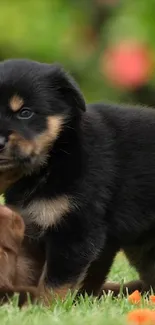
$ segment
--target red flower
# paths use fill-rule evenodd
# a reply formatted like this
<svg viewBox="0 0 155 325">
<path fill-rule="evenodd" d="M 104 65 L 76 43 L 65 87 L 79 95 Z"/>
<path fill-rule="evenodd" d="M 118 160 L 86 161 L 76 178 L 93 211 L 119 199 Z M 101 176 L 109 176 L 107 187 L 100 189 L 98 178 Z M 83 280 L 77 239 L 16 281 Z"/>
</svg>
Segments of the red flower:
<svg viewBox="0 0 155 325">
<path fill-rule="evenodd" d="M 150 302 L 155 303 L 155 295 L 150 295 L 149 300 L 150 298 Z"/>
<path fill-rule="evenodd" d="M 152 58 L 149 51 L 147 47 L 137 42 L 127 41 L 120 43 L 113 47 L 107 49 L 107 50 L 101 59 L 101 67 L 108 80 L 113 83 L 115 86 L 127 88 L 134 88 L 141 85 L 146 83 L 149 79 L 152 71 Z"/>
<path fill-rule="evenodd" d="M 127 318 L 128 322 L 133 325 L 154 325 L 155 323 L 155 311 L 154 311 L 147 309 L 137 309 L 139 310 L 135 310 L 128 313 Z"/>
<path fill-rule="evenodd" d="M 141 300 L 141 295 L 139 291 L 138 290 L 134 291 L 131 295 L 128 296 L 128 301 L 134 304 L 136 304 L 140 302 Z"/>
</svg>

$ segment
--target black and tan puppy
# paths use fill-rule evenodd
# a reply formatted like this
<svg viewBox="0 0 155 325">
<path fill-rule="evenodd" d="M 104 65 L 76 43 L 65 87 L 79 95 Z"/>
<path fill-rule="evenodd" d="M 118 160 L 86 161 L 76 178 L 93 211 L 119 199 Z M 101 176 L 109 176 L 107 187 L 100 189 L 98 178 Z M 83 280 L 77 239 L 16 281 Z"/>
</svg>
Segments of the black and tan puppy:
<svg viewBox="0 0 155 325">
<path fill-rule="evenodd" d="M 138 283 L 141 289 L 155 288 L 155 162 L 155 111 L 151 109 L 115 106 L 100 104 L 86 106 L 83 98 L 78 88 L 72 79 L 57 65 L 42 64 L 26 60 L 10 60 L 0 63 L 0 171 L 6 171 L 18 167 L 21 178 L 8 188 L 5 194 L 7 204 L 11 206 L 23 216 L 26 226 L 26 241 L 32 247 L 40 247 L 40 253 L 44 266 L 40 282 L 43 290 L 47 291 L 51 288 L 62 297 L 68 289 L 80 288 L 80 292 L 99 294 L 102 284 L 106 278 L 115 256 L 120 248 L 124 250 L 131 264 L 135 266 L 142 282 Z"/>
</svg>

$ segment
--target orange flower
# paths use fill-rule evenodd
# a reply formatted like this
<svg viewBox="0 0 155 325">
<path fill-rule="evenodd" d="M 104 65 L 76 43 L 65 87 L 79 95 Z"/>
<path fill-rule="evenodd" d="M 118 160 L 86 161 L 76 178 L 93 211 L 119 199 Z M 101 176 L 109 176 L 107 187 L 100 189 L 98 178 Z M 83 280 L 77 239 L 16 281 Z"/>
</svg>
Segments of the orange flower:
<svg viewBox="0 0 155 325">
<path fill-rule="evenodd" d="M 141 295 L 139 291 L 138 290 L 134 291 L 131 295 L 128 296 L 128 301 L 134 304 L 136 304 L 140 302 L 141 300 Z"/>
<path fill-rule="evenodd" d="M 150 297 L 150 302 L 155 303 L 155 295 L 150 295 L 150 296 L 149 299 Z"/>
<path fill-rule="evenodd" d="M 154 311 L 147 309 L 139 309 L 132 311 L 128 313 L 127 318 L 128 322 L 130 322 L 130 324 L 137 325 L 144 325 L 142 324 L 149 325 L 154 325 L 155 323 L 155 311 Z"/>
</svg>

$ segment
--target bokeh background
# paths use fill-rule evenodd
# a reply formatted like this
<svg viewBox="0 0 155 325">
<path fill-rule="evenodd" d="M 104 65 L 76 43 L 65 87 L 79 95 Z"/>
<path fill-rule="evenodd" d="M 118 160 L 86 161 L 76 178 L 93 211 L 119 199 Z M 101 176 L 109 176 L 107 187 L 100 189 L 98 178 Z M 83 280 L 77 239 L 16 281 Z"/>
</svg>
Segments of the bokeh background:
<svg viewBox="0 0 155 325">
<path fill-rule="evenodd" d="M 23 57 L 50 63 L 56 61 L 62 63 L 67 70 L 73 75 L 79 84 L 83 92 L 87 102 L 105 100 L 105 101 L 132 102 L 155 106 L 155 0 L 62 0 L 0 0 L 0 59 Z"/>
</svg>

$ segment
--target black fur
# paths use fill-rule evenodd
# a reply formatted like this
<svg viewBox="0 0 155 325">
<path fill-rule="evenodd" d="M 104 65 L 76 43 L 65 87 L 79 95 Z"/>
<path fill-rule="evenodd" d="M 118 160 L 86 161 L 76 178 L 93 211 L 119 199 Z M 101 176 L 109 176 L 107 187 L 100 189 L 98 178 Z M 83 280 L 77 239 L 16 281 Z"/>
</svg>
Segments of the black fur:
<svg viewBox="0 0 155 325">
<path fill-rule="evenodd" d="M 81 290 L 97 293 L 105 280 L 112 263 L 113 259 L 120 248 L 126 252 L 130 262 L 134 264 L 145 284 L 155 286 L 155 241 L 154 237 L 155 223 L 155 110 L 147 108 L 121 107 L 117 105 L 97 104 L 85 105 L 82 95 L 71 79 L 67 76 L 59 66 L 41 64 L 25 60 L 13 60 L 0 63 L 0 135 L 8 137 L 12 130 L 18 132 L 26 139 L 31 140 L 46 129 L 46 116 L 62 115 L 65 120 L 64 126 L 58 137 L 48 152 L 45 164 L 32 164 L 31 174 L 27 176 L 27 170 L 33 162 L 27 157 L 21 160 L 17 152 L 13 154 L 13 159 L 23 173 L 22 178 L 5 193 L 6 203 L 24 209 L 36 199 L 41 201 L 47 199 L 52 200 L 61 195 L 69 196 L 71 206 L 70 211 L 55 225 L 41 232 L 41 238 L 44 242 L 47 265 L 47 271 L 45 277 L 46 284 L 54 288 L 76 283 L 80 276 L 88 270 Z M 24 98 L 25 105 L 35 112 L 32 119 L 20 121 L 10 110 L 8 106 L 8 100 L 15 92 Z M 28 165 L 24 159 L 30 160 Z"/>
</svg>

